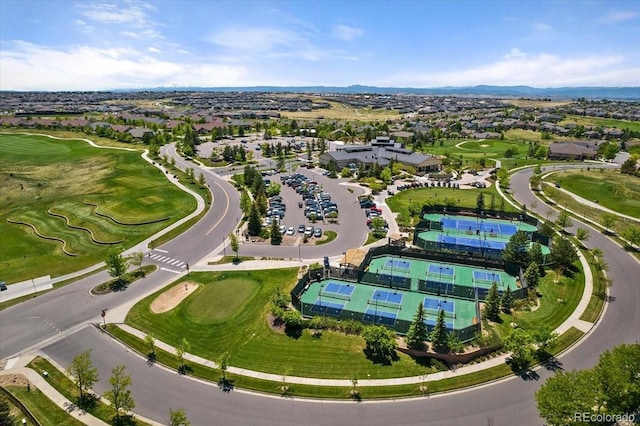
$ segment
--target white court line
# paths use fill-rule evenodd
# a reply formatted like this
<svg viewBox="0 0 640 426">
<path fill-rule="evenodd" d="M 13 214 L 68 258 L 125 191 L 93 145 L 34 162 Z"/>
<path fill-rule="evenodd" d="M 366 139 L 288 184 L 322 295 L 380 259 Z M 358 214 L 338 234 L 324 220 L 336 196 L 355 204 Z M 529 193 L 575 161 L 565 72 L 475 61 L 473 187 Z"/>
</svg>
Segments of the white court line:
<svg viewBox="0 0 640 426">
<path fill-rule="evenodd" d="M 168 253 L 168 251 L 166 250 L 158 249 L 153 250 L 159 252 L 164 253 Z"/>
<path fill-rule="evenodd" d="M 177 274 L 180 274 L 181 272 L 182 271 L 177 271 L 166 268 L 159 268 L 162 270 L 170 272 Z"/>
</svg>

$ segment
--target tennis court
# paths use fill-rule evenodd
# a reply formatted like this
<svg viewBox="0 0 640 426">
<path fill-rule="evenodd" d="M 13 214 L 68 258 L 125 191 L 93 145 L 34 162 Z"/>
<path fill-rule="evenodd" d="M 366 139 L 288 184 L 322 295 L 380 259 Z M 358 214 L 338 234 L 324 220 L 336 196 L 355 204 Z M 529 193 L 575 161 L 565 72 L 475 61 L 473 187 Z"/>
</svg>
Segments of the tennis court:
<svg viewBox="0 0 640 426">
<path fill-rule="evenodd" d="M 322 314 L 334 316 L 340 316 L 343 310 L 345 305 L 340 303 L 318 300 L 312 305 L 311 311 L 317 314 Z"/>
<path fill-rule="evenodd" d="M 454 271 L 453 267 L 438 265 L 430 264 L 428 268 L 429 275 L 430 274 L 439 274 L 453 277 L 454 275 Z"/>
<path fill-rule="evenodd" d="M 390 326 L 394 326 L 396 322 L 397 318 L 397 314 L 393 312 L 382 311 L 373 309 L 367 309 L 367 310 L 363 317 L 362 321 L 376 324 L 380 324 Z"/>
<path fill-rule="evenodd" d="M 452 299 L 448 297 L 422 293 L 408 289 L 391 289 L 365 283 L 352 283 L 333 278 L 317 282 L 310 282 L 300 297 L 302 314 L 306 317 L 325 315 L 344 320 L 351 319 L 361 321 L 367 324 L 382 324 L 393 328 L 402 334 L 407 332 L 418 307 L 422 303 L 426 310 L 425 323 L 432 328 L 437 319 L 438 307 L 445 310 L 445 320 L 448 329 L 457 331 L 462 330 L 462 338 L 468 340 L 476 333 L 470 329 L 478 325 L 474 300 Z M 429 264 L 417 259 L 411 259 L 412 267 L 420 266 L 421 272 L 426 273 Z M 335 294 L 339 297 L 348 297 L 348 299 L 336 299 Z"/>
<path fill-rule="evenodd" d="M 351 284 L 342 284 L 334 282 L 330 282 L 325 286 L 321 286 L 321 295 L 324 297 L 329 297 L 344 300 L 350 300 L 350 297 L 353 292 L 354 288 Z"/>
<path fill-rule="evenodd" d="M 441 234 L 438 234 L 437 242 L 443 244 L 452 246 L 467 247 L 471 247 L 489 250 L 497 250 L 502 251 L 506 246 L 506 242 L 501 241 L 489 240 L 484 240 L 480 238 L 459 237 Z"/>
<path fill-rule="evenodd" d="M 406 260 L 393 258 L 388 258 L 385 263 L 383 267 L 384 269 L 391 270 L 401 270 L 407 272 L 409 271 L 411 264 L 411 262 Z"/>
<path fill-rule="evenodd" d="M 518 230 L 518 226 L 514 224 L 510 223 L 497 222 L 490 220 L 482 219 L 478 218 L 478 220 L 444 217 L 441 219 L 442 229 L 444 230 L 453 229 L 479 232 L 488 232 L 492 234 L 514 235 Z"/>
</svg>

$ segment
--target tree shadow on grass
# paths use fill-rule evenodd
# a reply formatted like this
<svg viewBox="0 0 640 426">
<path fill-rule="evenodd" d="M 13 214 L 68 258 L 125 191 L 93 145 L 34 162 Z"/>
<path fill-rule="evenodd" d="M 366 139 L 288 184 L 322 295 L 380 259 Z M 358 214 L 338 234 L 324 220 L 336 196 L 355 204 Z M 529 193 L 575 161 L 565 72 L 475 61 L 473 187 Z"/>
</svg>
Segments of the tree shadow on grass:
<svg viewBox="0 0 640 426">
<path fill-rule="evenodd" d="M 366 357 L 375 364 L 378 364 L 387 366 L 391 365 L 394 361 L 398 361 L 399 357 L 396 351 L 386 354 L 384 353 L 380 354 L 372 352 L 366 348 L 362 350 Z"/>
<path fill-rule="evenodd" d="M 76 403 L 77 407 L 87 412 L 91 412 L 96 407 L 98 402 L 98 398 L 96 395 L 89 393 L 84 393 L 80 398 L 80 396 L 76 398 Z"/>
<path fill-rule="evenodd" d="M 183 364 L 178 367 L 178 374 L 183 375 L 187 375 L 193 372 L 193 369 L 187 364 Z"/>
<path fill-rule="evenodd" d="M 129 281 L 121 278 L 122 279 L 116 279 L 112 281 L 109 285 L 110 290 L 114 292 L 122 291 L 126 290 L 129 284 Z"/>
<path fill-rule="evenodd" d="M 137 425 L 137 421 L 135 419 L 132 415 L 121 415 L 117 417 L 115 416 L 111 419 L 111 424 L 114 426 L 133 426 Z"/>
<path fill-rule="evenodd" d="M 289 337 L 293 338 L 297 340 L 298 339 L 302 336 L 303 329 L 300 327 L 285 327 L 285 334 Z"/>
</svg>

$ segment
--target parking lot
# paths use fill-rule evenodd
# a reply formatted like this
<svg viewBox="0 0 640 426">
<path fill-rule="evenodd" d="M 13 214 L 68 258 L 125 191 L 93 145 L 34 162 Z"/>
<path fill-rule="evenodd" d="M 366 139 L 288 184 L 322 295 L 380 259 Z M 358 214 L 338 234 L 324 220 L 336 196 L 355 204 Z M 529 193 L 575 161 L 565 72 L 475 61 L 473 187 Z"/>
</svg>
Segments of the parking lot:
<svg viewBox="0 0 640 426">
<path fill-rule="evenodd" d="M 247 255 L 260 255 L 271 254 L 278 257 L 296 257 L 300 254 L 294 251 L 300 246 L 316 246 L 314 252 L 336 254 L 358 246 L 366 240 L 368 230 L 365 217 L 356 197 L 364 193 L 363 189 L 349 187 L 339 184 L 347 180 L 339 179 L 330 179 L 322 174 L 323 169 L 309 169 L 300 168 L 291 173 L 278 173 L 264 176 L 264 178 L 281 184 L 282 188 L 279 196 L 272 205 L 280 212 L 281 217 L 279 223 L 283 230 L 282 244 L 275 250 L 268 240 L 262 241 L 255 237 L 244 241 L 242 252 Z M 328 244 L 317 246 L 315 242 L 328 238 L 323 234 L 327 231 L 333 231 L 337 233 L 336 239 Z M 325 217 L 331 212 L 338 213 L 336 218 Z M 286 175 L 295 177 L 287 185 Z M 303 242 L 305 231 L 307 235 L 307 243 Z M 316 215 L 314 223 L 312 212 Z M 300 226 L 305 225 L 302 233 Z M 289 229 L 293 228 L 292 236 Z M 318 237 L 318 231 L 322 236 Z"/>
</svg>

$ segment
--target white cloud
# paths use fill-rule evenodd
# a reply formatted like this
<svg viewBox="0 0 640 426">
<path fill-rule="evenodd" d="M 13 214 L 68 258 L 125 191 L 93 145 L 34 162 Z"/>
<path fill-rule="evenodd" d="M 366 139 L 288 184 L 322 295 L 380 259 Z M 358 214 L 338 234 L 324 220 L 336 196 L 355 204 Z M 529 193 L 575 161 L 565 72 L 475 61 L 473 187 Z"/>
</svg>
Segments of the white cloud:
<svg viewBox="0 0 640 426">
<path fill-rule="evenodd" d="M 536 87 L 591 86 L 640 86 L 640 68 L 626 65 L 624 57 L 612 55 L 592 55 L 580 57 L 563 57 L 547 53 L 533 55 L 525 54 L 518 50 L 518 55 L 505 55 L 502 59 L 495 62 L 458 71 L 410 72 L 406 71 L 375 83 L 379 85 L 424 87 L 459 86 L 470 86 L 483 84 L 496 85 L 528 85 Z"/>
<path fill-rule="evenodd" d="M 278 47 L 291 47 L 307 42 L 302 36 L 291 30 L 283 29 L 272 27 L 253 27 L 243 28 L 234 27 L 224 29 L 207 37 L 207 41 L 224 47 L 230 49 L 248 51 L 270 51 Z"/>
<path fill-rule="evenodd" d="M 362 29 L 345 25 L 337 25 L 332 28 L 332 35 L 337 38 L 348 41 L 350 41 L 360 37 L 365 33 Z"/>
<path fill-rule="evenodd" d="M 516 48 L 512 48 L 511 51 L 503 56 L 506 59 L 517 58 L 521 58 L 526 56 L 526 53 L 522 52 L 520 49 Z"/>
<path fill-rule="evenodd" d="M 553 27 L 551 25 L 541 22 L 536 22 L 532 24 L 532 26 L 533 30 L 537 33 L 541 34 L 545 34 L 553 31 Z"/>
<path fill-rule="evenodd" d="M 607 15 L 599 21 L 606 24 L 613 24 L 630 20 L 635 19 L 638 13 L 631 11 L 616 11 L 618 12 L 613 12 Z"/>
<path fill-rule="evenodd" d="M 247 68 L 241 65 L 234 66 L 209 63 L 188 63 L 159 60 L 143 52 L 128 48 L 119 48 L 103 49 L 85 46 L 76 47 L 66 50 L 58 50 L 26 42 L 12 42 L 0 51 L 0 90 L 101 90 L 117 88 L 129 88 L 163 86 L 228 86 L 257 84 L 249 79 Z"/>
<path fill-rule="evenodd" d="M 82 3 L 78 6 L 81 8 L 81 15 L 88 19 L 98 22 L 107 24 L 140 23 L 146 21 L 147 17 L 146 12 L 136 5 L 132 5 L 125 8 L 120 8 L 117 4 L 111 3 Z"/>
<path fill-rule="evenodd" d="M 146 50 L 152 53 L 159 53 L 157 54 L 161 53 L 161 50 L 155 47 L 150 47 Z"/>
</svg>

